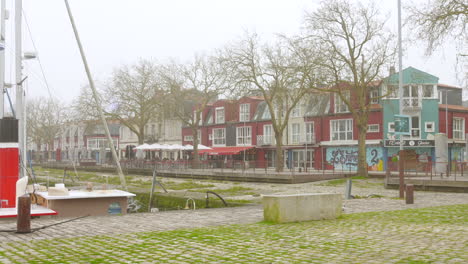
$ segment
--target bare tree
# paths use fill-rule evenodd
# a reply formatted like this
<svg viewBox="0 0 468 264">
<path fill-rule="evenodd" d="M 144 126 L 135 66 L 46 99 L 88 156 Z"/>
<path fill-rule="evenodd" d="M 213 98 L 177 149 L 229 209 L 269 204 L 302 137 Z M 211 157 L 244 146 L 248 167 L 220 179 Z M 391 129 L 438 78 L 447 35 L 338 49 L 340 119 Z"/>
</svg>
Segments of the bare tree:
<svg viewBox="0 0 468 264">
<path fill-rule="evenodd" d="M 138 144 L 143 144 L 145 137 L 145 126 L 157 113 L 158 108 L 161 104 L 163 95 L 158 77 L 157 67 L 153 62 L 146 60 L 142 60 L 134 65 L 128 66 L 124 66 L 115 70 L 104 92 L 104 99 L 106 107 L 104 107 L 105 114 L 111 118 L 119 121 L 137 135 L 138 139 Z"/>
<path fill-rule="evenodd" d="M 468 83 L 468 1 L 465 0 L 432 0 L 423 5 L 419 4 L 408 7 L 409 12 L 408 19 L 408 24 L 412 25 L 412 32 L 415 32 L 417 37 L 427 43 L 426 53 L 430 55 L 436 49 L 449 41 L 455 40 L 458 51 L 457 58 L 457 65 L 459 68 L 458 72 L 462 74 L 459 78 L 466 86 Z"/>
<path fill-rule="evenodd" d="M 77 98 L 71 103 L 70 119 L 75 120 L 96 120 L 100 119 L 98 110 L 90 88 L 87 86 L 82 86 L 79 94 Z M 101 103 L 103 101 L 101 97 L 100 99 Z M 102 91 L 98 94 L 101 95 Z"/>
<path fill-rule="evenodd" d="M 226 83 L 226 75 L 224 69 L 221 67 L 217 58 L 205 55 L 197 55 L 192 62 L 185 64 L 173 63 L 166 65 L 161 72 L 165 85 L 167 102 L 171 105 L 173 112 L 182 122 L 186 126 L 190 127 L 193 135 L 193 167 L 197 169 L 199 165 L 198 146 L 199 142 L 198 138 L 199 128 L 202 123 L 202 114 L 210 102 L 214 101 L 227 90 Z"/>
<path fill-rule="evenodd" d="M 50 98 L 50 99 L 40 97 L 32 99 L 27 103 L 27 135 L 30 141 L 37 146 L 37 150 L 41 150 L 41 146 L 45 144 L 47 147 L 47 151 L 51 151 L 53 146 L 54 140 L 60 130 L 65 114 L 64 107 L 62 103 L 55 99 Z"/>
<path fill-rule="evenodd" d="M 395 52 L 394 37 L 385 27 L 385 21 L 381 19 L 377 8 L 373 5 L 365 6 L 361 4 L 353 4 L 343 0 L 322 1 L 320 8 L 315 11 L 307 14 L 305 19 L 306 35 L 305 40 L 312 43 L 312 47 L 318 48 L 322 56 L 322 60 L 318 63 L 321 68 L 321 74 L 329 79 L 323 84 L 330 88 L 320 90 L 332 93 L 344 103 L 356 122 L 358 131 L 358 175 L 367 176 L 366 148 L 366 138 L 368 118 L 372 99 L 377 99 L 387 96 L 382 94 L 370 99 L 370 89 L 375 88 L 375 81 L 380 79 L 384 66 L 393 60 Z"/>
<path fill-rule="evenodd" d="M 284 39 L 278 40 L 274 45 L 260 44 L 258 38 L 255 34 L 246 34 L 245 38 L 227 48 L 223 51 L 223 57 L 222 61 L 231 76 L 229 80 L 234 83 L 233 87 L 243 92 L 243 94 L 261 94 L 265 101 L 272 119 L 272 126 L 275 133 L 276 147 L 276 169 L 278 172 L 283 171 L 284 167 L 283 146 L 283 135 L 288 126 L 289 117 L 292 111 L 300 102 L 304 95 L 311 91 L 316 82 L 315 78 L 317 71 L 313 62 L 315 56 L 311 51 L 307 52 L 308 56 L 302 56 L 295 50 L 293 45 Z"/>
</svg>

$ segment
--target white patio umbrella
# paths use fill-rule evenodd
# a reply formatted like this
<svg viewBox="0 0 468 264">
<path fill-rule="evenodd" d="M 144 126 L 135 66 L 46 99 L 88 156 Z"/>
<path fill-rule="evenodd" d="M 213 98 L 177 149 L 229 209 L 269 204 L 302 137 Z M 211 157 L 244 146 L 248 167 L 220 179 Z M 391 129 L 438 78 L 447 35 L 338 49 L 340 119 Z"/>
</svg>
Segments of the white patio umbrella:
<svg viewBox="0 0 468 264">
<path fill-rule="evenodd" d="M 135 146 L 135 150 L 148 150 L 150 146 L 151 145 L 149 145 L 145 143 L 141 145 L 136 147 Z"/>
<path fill-rule="evenodd" d="M 161 145 L 157 143 L 153 143 L 155 144 L 149 145 L 149 149 L 152 150 L 157 150 L 161 149 Z"/>
<path fill-rule="evenodd" d="M 201 144 L 198 144 L 198 150 L 212 150 L 212 148 L 206 146 Z M 189 144 L 188 144 L 184 146 L 185 150 L 193 150 L 193 146 Z"/>
</svg>

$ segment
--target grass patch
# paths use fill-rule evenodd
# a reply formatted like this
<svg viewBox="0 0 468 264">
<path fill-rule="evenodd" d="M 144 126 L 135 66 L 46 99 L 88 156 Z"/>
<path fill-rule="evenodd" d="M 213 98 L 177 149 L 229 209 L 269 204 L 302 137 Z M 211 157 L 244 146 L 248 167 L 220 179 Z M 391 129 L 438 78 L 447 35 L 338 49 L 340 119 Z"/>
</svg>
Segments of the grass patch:
<svg viewBox="0 0 468 264">
<path fill-rule="evenodd" d="M 337 179 L 331 180 L 318 184 L 320 186 L 339 186 L 343 185 L 344 186 L 348 178 L 340 178 L 342 179 Z M 367 177 L 361 176 L 354 176 L 349 179 L 356 180 L 361 180 L 368 179 Z"/>
<path fill-rule="evenodd" d="M 177 190 L 186 190 L 195 189 L 206 188 L 215 187 L 215 185 L 213 184 L 207 184 L 199 183 L 191 181 L 187 181 L 179 183 L 173 182 L 174 181 L 170 181 L 166 182 L 163 182 L 163 186 L 167 187 L 166 188 L 166 189 Z"/>
<path fill-rule="evenodd" d="M 188 197 L 179 197 L 167 195 L 157 193 L 153 193 L 153 207 L 161 209 L 159 211 L 178 210 L 185 209 L 187 203 Z M 140 208 L 137 212 L 148 212 L 149 200 L 149 193 L 135 193 L 136 195 L 135 199 L 139 201 Z M 209 208 L 218 208 L 225 207 L 223 203 L 218 199 L 210 196 L 209 204 Z M 196 209 L 206 208 L 206 199 L 193 199 L 195 202 Z M 232 202 L 233 200 L 227 201 L 229 207 L 243 205 L 242 201 L 238 201 Z M 189 201 L 189 207 L 192 208 L 192 201 Z"/>
<path fill-rule="evenodd" d="M 226 189 L 210 189 L 198 190 L 201 192 L 212 191 L 218 194 L 231 195 L 229 196 L 248 195 L 256 195 L 257 193 L 251 191 L 255 189 L 253 189 L 248 187 L 238 186 L 234 186 Z"/>
</svg>

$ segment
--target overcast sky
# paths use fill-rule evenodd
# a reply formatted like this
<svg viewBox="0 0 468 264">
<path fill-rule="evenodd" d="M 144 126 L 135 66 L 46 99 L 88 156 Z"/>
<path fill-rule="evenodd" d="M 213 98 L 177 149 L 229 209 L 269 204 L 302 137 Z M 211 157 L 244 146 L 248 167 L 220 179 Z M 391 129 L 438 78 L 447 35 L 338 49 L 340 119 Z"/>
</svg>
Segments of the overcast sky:
<svg viewBox="0 0 468 264">
<path fill-rule="evenodd" d="M 182 62 L 188 60 L 197 52 L 208 52 L 240 37 L 245 30 L 258 33 L 265 39 L 271 39 L 275 33 L 294 34 L 299 32 L 305 10 L 312 10 L 317 7 L 319 1 L 315 0 L 162 0 L 69 0 L 94 78 L 98 81 L 105 81 L 114 68 L 126 64 L 134 63 L 140 58 L 149 58 L 164 61 L 170 58 L 175 58 Z M 63 0 L 23 0 L 24 15 L 28 21 L 52 95 L 62 100 L 69 102 L 78 95 L 80 87 L 87 84 L 87 80 Z M 424 56 L 423 47 L 407 46 L 403 66 L 412 66 L 440 77 L 440 83 L 458 85 L 454 71 L 455 51 L 453 47 L 447 46 L 443 51 L 429 58 Z M 25 67 L 24 74 L 29 75 L 27 92 L 29 97 L 48 96 L 38 61 L 27 61 Z M 15 0 L 6 0 L 12 17 L 7 23 L 7 41 L 6 82 L 11 82 L 14 77 L 9 70 L 12 66 L 10 55 L 14 51 L 13 35 L 11 31 L 14 11 L 11 7 Z M 389 28 L 396 33 L 397 27 L 397 0 L 378 1 L 382 13 L 390 15 Z M 33 50 L 31 38 L 24 22 L 23 28 L 24 51 Z"/>
</svg>

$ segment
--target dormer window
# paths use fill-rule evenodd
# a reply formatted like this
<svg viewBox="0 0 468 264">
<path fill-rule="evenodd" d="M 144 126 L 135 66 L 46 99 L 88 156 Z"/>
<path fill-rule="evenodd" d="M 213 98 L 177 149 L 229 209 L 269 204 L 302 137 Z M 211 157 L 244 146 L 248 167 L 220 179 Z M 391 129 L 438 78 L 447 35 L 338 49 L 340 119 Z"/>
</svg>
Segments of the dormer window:
<svg viewBox="0 0 468 264">
<path fill-rule="evenodd" d="M 246 103 L 247 104 L 242 104 L 240 105 L 239 118 L 240 122 L 245 122 L 250 121 L 250 104 Z"/>
<path fill-rule="evenodd" d="M 224 107 L 219 107 L 215 109 L 215 116 L 216 124 L 221 124 L 225 123 L 225 112 Z"/>
<path fill-rule="evenodd" d="M 346 104 L 341 98 L 338 94 L 335 94 L 335 113 L 340 113 L 349 112 L 348 106 Z M 343 96 L 347 99 L 349 100 L 349 93 L 344 93 Z"/>
</svg>

